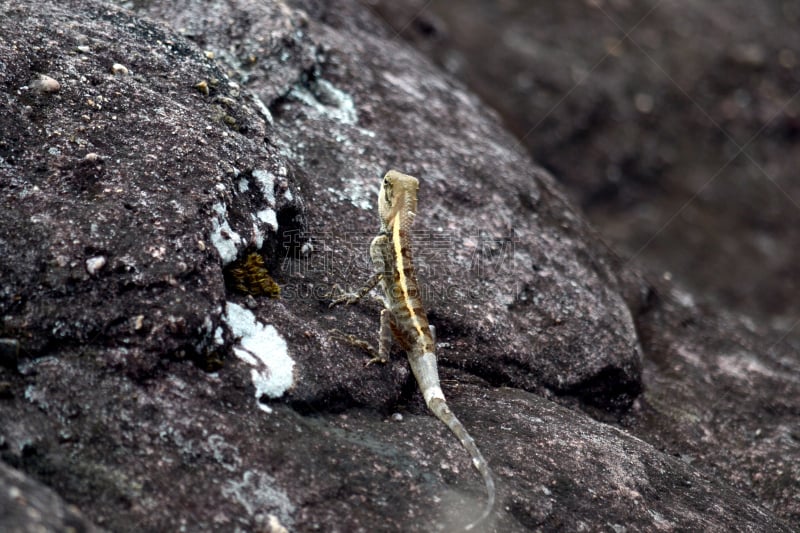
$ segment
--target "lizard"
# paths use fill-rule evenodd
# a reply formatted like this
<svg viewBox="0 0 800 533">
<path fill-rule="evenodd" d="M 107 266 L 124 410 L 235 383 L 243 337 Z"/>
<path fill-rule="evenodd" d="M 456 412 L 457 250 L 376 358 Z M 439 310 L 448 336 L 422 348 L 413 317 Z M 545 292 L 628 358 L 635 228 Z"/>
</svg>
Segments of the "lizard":
<svg viewBox="0 0 800 533">
<path fill-rule="evenodd" d="M 381 312 L 378 356 L 367 363 L 387 363 L 393 337 L 406 352 L 409 363 L 427 406 L 456 436 L 471 458 L 473 465 L 483 478 L 487 493 L 487 502 L 480 518 L 464 528 L 470 530 L 487 519 L 492 513 L 495 501 L 495 486 L 490 468 L 473 439 L 447 404 L 439 380 L 433 327 L 429 325 L 427 315 L 421 299 L 413 262 L 409 231 L 417 213 L 419 179 L 390 169 L 383 178 L 379 193 L 378 204 L 380 231 L 370 244 L 370 255 L 375 271 L 363 288 L 356 292 L 343 294 L 330 303 L 330 307 L 340 304 L 354 304 L 380 283 L 383 293 L 384 308 Z"/>
</svg>

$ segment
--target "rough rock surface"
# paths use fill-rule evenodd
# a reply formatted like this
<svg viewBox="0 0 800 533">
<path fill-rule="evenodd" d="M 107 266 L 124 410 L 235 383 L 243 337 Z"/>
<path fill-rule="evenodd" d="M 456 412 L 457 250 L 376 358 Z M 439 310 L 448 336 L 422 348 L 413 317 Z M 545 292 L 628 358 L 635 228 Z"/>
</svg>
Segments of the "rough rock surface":
<svg viewBox="0 0 800 533">
<path fill-rule="evenodd" d="M 400 35 L 466 83 L 494 108 L 538 162 L 551 169 L 601 232 L 630 263 L 675 283 L 660 290 L 671 311 L 635 317 L 645 354 L 645 398 L 662 416 L 637 421 L 629 429 L 652 442 L 656 432 L 662 445 L 694 462 L 696 452 L 721 475 L 752 492 L 767 505 L 797 522 L 800 508 L 798 490 L 791 487 L 799 474 L 784 457 L 796 455 L 798 402 L 794 400 L 800 341 L 800 308 L 796 299 L 800 194 L 796 181 L 800 68 L 796 27 L 800 12 L 795 4 L 785 2 L 753 3 L 731 0 L 711 4 L 687 2 L 538 2 L 469 0 L 457 4 L 437 1 L 375 2 L 372 9 Z M 688 433 L 684 423 L 666 424 L 665 409 L 698 427 Z M 764 439 L 764 426 L 773 428 L 772 437 Z"/>
<path fill-rule="evenodd" d="M 0 463 L 0 478 L 2 489 L 0 489 L 0 521 L 4 532 L 11 533 L 54 531 L 92 532 L 99 530 L 86 520 L 74 506 L 68 505 L 52 490 L 26 476 L 21 472 L 10 467 L 4 463 Z"/>
<path fill-rule="evenodd" d="M 0 261 L 3 346 L 20 345 L 19 362 L 7 349 L 0 372 L 0 456 L 5 463 L 51 489 L 98 526 L 112 530 L 451 531 L 485 498 L 467 458 L 452 437 L 427 413 L 400 352 L 389 365 L 363 367 L 368 355 L 331 334 L 332 327 L 374 341 L 379 307 L 368 301 L 352 308 L 328 310 L 326 296 L 335 282 L 354 287 L 368 275 L 366 245 L 375 231 L 374 197 L 382 172 L 391 167 L 421 177 L 420 210 L 415 237 L 431 320 L 436 325 L 445 393 L 496 471 L 499 495 L 497 513 L 487 530 L 652 528 L 789 530 L 798 513 L 792 480 L 797 478 L 797 383 L 781 374 L 798 363 L 779 349 L 763 351 L 758 335 L 723 336 L 732 325 L 702 319 L 700 310 L 675 303 L 671 287 L 652 288 L 608 251 L 548 174 L 534 166 L 479 100 L 393 36 L 365 7 L 353 2 L 143 2 L 124 6 L 78 0 L 3 2 L 0 23 Z M 281 291 L 280 300 L 243 294 L 233 273 L 257 249 Z M 1 529 L 30 528 L 22 512 L 0 513 Z M 750 402 L 747 410 L 737 409 L 741 394 Z"/>
<path fill-rule="evenodd" d="M 775 340 L 785 332 L 800 346 L 800 305 L 796 267 L 800 259 L 800 185 L 796 177 L 800 137 L 800 44 L 796 29 L 800 19 L 798 3 L 780 1 L 755 3 L 742 0 L 707 2 L 649 0 L 637 2 L 566 0 L 528 2 L 523 0 L 406 1 L 377 0 L 373 8 L 401 34 L 466 83 L 497 111 L 538 163 L 551 170 L 605 236 L 625 257 L 636 259 L 657 277 L 668 273 L 698 299 L 710 301 L 714 307 L 735 310 L 776 329 Z"/>
</svg>

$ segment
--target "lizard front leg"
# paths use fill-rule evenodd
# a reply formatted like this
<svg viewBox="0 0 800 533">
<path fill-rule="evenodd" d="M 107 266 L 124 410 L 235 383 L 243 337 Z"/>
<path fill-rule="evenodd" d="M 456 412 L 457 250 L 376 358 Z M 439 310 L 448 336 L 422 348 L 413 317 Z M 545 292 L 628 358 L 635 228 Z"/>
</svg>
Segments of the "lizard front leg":
<svg viewBox="0 0 800 533">
<path fill-rule="evenodd" d="M 375 268 L 374 274 L 370 277 L 365 285 L 358 291 L 354 293 L 346 293 L 336 298 L 330 303 L 329 308 L 343 303 L 349 305 L 357 302 L 372 290 L 387 275 L 385 271 L 385 263 L 382 257 L 383 251 L 389 242 L 386 235 L 380 234 L 373 239 L 370 248 L 370 255 Z"/>
<path fill-rule="evenodd" d="M 330 308 L 340 304 L 344 304 L 348 305 L 356 303 L 358 301 L 371 291 L 381 280 L 382 276 L 382 272 L 376 272 L 368 280 L 364 287 L 353 293 L 345 293 L 331 301 L 329 305 Z"/>
</svg>

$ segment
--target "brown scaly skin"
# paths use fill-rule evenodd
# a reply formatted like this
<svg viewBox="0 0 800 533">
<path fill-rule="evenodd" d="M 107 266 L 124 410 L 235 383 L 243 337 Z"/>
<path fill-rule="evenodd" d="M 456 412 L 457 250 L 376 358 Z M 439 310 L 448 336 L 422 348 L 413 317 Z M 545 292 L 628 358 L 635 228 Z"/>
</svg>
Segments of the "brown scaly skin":
<svg viewBox="0 0 800 533">
<path fill-rule="evenodd" d="M 487 519 L 492 512 L 495 500 L 495 486 L 488 464 L 464 427 L 448 407 L 439 381 L 435 351 L 435 341 L 419 293 L 419 288 L 414 269 L 409 231 L 417 212 L 417 195 L 419 180 L 391 169 L 383 179 L 378 202 L 382 230 L 370 245 L 370 255 L 376 270 L 366 285 L 357 293 L 343 295 L 332 302 L 331 306 L 341 303 L 352 304 L 365 295 L 380 282 L 383 290 L 385 308 L 381 314 L 380 342 L 378 357 L 369 362 L 386 362 L 393 337 L 407 353 L 410 365 L 428 407 L 458 438 L 471 457 L 473 464 L 483 478 L 488 496 L 485 508 L 480 518 L 464 528 L 468 531 Z"/>
</svg>

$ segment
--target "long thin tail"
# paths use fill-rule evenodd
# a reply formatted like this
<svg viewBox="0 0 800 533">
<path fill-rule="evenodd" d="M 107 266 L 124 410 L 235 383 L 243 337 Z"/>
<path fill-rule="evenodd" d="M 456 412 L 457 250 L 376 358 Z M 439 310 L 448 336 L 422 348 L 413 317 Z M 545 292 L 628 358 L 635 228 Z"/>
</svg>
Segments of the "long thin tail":
<svg viewBox="0 0 800 533">
<path fill-rule="evenodd" d="M 421 357 L 410 360 L 410 365 L 429 408 L 457 437 L 471 457 L 473 465 L 483 478 L 487 493 L 487 503 L 481 516 L 474 522 L 466 526 L 464 530 L 470 530 L 487 519 L 493 511 L 496 496 L 495 485 L 488 464 L 481 453 L 474 441 L 465 428 L 448 406 L 445 399 L 440 385 L 435 355 L 431 353 L 426 353 Z"/>
</svg>

